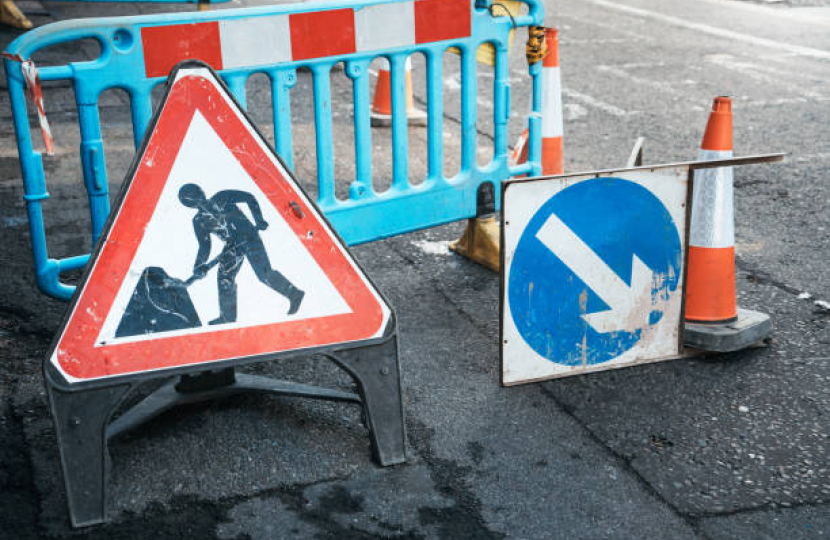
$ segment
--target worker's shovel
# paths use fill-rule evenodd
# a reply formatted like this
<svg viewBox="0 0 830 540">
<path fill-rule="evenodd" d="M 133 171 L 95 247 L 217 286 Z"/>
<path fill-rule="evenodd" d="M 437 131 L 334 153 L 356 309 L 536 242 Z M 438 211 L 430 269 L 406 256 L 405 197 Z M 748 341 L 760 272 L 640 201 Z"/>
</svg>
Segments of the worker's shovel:
<svg viewBox="0 0 830 540">
<path fill-rule="evenodd" d="M 194 273 L 191 277 L 186 280 L 182 281 L 172 277 L 168 277 L 168 279 L 178 282 L 177 286 L 182 286 L 187 287 L 196 281 L 201 279 L 206 276 L 207 272 L 212 268 L 220 261 L 221 254 L 215 258 L 207 263 L 203 264 L 203 272 L 199 273 Z"/>
<path fill-rule="evenodd" d="M 201 327 L 201 322 L 187 290 L 190 285 L 205 276 L 208 271 L 219 262 L 220 256 L 203 265 L 203 272 L 195 273 L 185 281 L 170 276 L 161 267 L 147 267 L 142 273 L 116 330 L 115 337 L 121 337 Z"/>
</svg>

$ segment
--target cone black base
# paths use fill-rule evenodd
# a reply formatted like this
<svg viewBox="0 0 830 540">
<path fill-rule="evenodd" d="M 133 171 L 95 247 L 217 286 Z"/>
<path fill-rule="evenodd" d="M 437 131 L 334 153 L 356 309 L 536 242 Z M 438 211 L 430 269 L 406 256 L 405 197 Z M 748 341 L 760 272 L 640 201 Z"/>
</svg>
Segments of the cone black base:
<svg viewBox="0 0 830 540">
<path fill-rule="evenodd" d="M 720 324 L 686 322 L 684 328 L 684 342 L 686 346 L 710 352 L 734 352 L 748 347 L 766 338 L 771 334 L 773 326 L 770 317 L 765 313 L 739 308 L 737 319 L 731 322 Z"/>
</svg>

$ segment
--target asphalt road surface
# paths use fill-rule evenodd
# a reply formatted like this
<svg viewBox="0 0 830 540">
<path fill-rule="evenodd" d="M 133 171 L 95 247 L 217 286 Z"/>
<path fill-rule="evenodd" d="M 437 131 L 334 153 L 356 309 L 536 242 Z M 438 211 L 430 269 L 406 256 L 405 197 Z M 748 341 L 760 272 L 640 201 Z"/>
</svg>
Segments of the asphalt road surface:
<svg viewBox="0 0 830 540">
<path fill-rule="evenodd" d="M 498 275 L 447 252 L 446 244 L 462 232 L 459 223 L 359 246 L 353 252 L 397 310 L 410 463 L 382 470 L 371 461 L 365 427 L 357 407 L 288 398 L 248 395 L 175 409 L 112 443 L 111 523 L 78 532 L 69 530 L 57 451 L 43 388 L 41 364 L 67 304 L 45 298 L 35 289 L 20 176 L 7 93 L 0 91 L 0 246 L 0 538 L 18 539 L 40 537 L 237 539 L 306 538 L 578 539 L 621 538 L 765 538 L 808 539 L 830 537 L 830 314 L 828 176 L 830 169 L 830 8 L 823 2 L 756 3 L 727 0 L 564 0 L 547 3 L 547 21 L 561 30 L 561 65 L 564 89 L 566 171 L 623 166 L 636 137 L 645 136 L 647 164 L 694 159 L 714 95 L 733 96 L 735 151 L 738 155 L 779 151 L 789 154 L 785 164 L 750 166 L 735 170 L 738 304 L 771 314 L 776 328 L 768 346 L 739 353 L 668 362 L 506 389 L 498 386 Z M 70 87 L 46 87 L 46 106 L 58 146 L 57 156 L 44 158 L 52 198 L 46 206 L 50 247 L 58 255 L 78 254 L 91 247 L 77 155 L 78 133 Z M 133 153 L 125 95 L 110 90 L 101 98 L 111 189 L 114 195 Z M 293 103 L 296 173 L 306 187 L 314 185 L 314 130 L 307 73 L 300 76 Z M 22 1 L 35 24 L 82 16 L 161 11 L 155 6 Z M 333 96 L 338 179 L 352 175 L 348 78 L 335 72 Z M 349 389 L 351 379 L 326 363 L 293 362 L 256 366 L 255 372 Z M 522 131 L 529 93 L 521 32 L 513 51 L 511 141 Z M 445 155 L 459 157 L 457 59 L 447 57 Z M 270 137 L 268 94 L 263 80 L 254 79 L 248 85 L 249 110 Z M 46 51 L 37 60 L 44 63 L 91 58 L 96 46 L 85 42 Z M 389 134 L 376 129 L 375 178 L 380 186 L 390 178 Z M 412 177 L 425 174 L 425 130 L 410 128 Z M 481 160 L 490 153 L 489 97 L 482 90 L 478 125 Z M 415 101 L 424 105 L 423 71 L 415 58 Z M 0 28 L 4 47 L 17 33 Z"/>
</svg>

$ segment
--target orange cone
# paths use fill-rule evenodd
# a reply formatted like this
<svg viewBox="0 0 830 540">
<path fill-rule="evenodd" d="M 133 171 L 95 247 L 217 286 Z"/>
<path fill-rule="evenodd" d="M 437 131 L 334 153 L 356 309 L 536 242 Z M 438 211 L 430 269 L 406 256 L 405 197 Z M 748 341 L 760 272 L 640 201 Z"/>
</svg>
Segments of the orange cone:
<svg viewBox="0 0 830 540">
<path fill-rule="evenodd" d="M 527 162 L 528 152 L 528 147 L 529 129 L 526 128 L 522 133 L 517 141 L 512 154 L 511 153 L 511 158 L 515 164 L 521 164 Z"/>
<path fill-rule="evenodd" d="M 772 332 L 772 322 L 767 314 L 736 307 L 734 218 L 733 199 L 733 175 L 732 166 L 695 170 L 694 178 L 689 243 L 685 306 L 684 342 L 690 346 L 707 351 L 728 352 L 743 349 L 766 338 Z M 699 154 L 699 160 L 713 160 L 729 158 L 733 156 L 731 100 L 727 97 L 717 97 L 714 101 Z"/>
<path fill-rule="evenodd" d="M 541 166 L 543 175 L 552 175 L 564 173 L 562 96 L 558 49 L 558 33 L 556 29 L 545 28 L 545 37 L 549 53 L 543 58 L 542 81 L 543 94 L 542 99 L 542 147 Z M 513 158 L 516 164 L 526 163 L 528 155 L 528 132 L 527 128 L 520 137 L 514 149 Z"/>
<path fill-rule="evenodd" d="M 389 60 L 382 58 L 383 67 L 379 70 L 371 112 L 371 125 L 375 127 L 386 127 L 391 126 L 392 122 L 391 79 Z M 426 125 L 427 116 L 425 112 L 415 108 L 413 101 L 411 70 L 411 60 L 407 57 L 406 64 L 406 108 L 409 125 Z"/>
<path fill-rule="evenodd" d="M 686 297 L 686 321 L 715 323 L 735 320 L 737 313 L 735 286 L 733 194 L 733 173 L 731 167 L 695 170 L 690 232 Z M 699 154 L 699 160 L 713 160 L 733 157 L 731 100 L 727 97 L 717 97 L 714 102 Z"/>
</svg>

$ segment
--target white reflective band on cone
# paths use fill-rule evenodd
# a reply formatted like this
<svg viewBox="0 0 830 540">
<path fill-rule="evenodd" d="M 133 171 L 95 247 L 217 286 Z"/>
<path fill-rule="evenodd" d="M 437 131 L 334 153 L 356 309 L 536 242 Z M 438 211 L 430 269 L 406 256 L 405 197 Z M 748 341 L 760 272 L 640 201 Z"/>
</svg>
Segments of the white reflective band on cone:
<svg viewBox="0 0 830 540">
<path fill-rule="evenodd" d="M 386 71 L 391 71 L 391 66 L 389 60 L 385 57 L 380 57 L 379 60 L 380 64 L 378 69 Z M 411 57 L 407 57 L 405 63 L 405 68 L 407 71 L 411 71 L 412 67 L 411 61 Z"/>
<path fill-rule="evenodd" d="M 563 136 L 563 122 L 561 92 L 561 85 L 560 68 L 546 67 L 542 69 L 542 82 L 543 86 L 542 105 L 542 137 L 546 138 L 559 137 Z"/>
<path fill-rule="evenodd" d="M 698 247 L 719 248 L 734 247 L 733 175 L 732 166 L 695 170 L 691 218 L 690 245 Z M 717 151 L 700 149 L 699 160 L 715 160 L 733 157 L 733 151 Z"/>
</svg>

